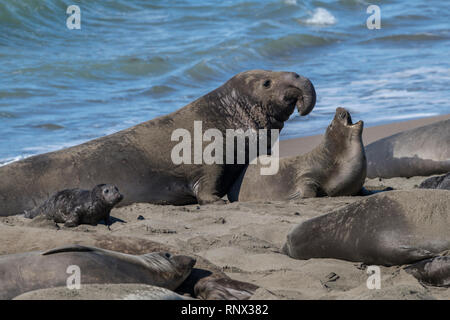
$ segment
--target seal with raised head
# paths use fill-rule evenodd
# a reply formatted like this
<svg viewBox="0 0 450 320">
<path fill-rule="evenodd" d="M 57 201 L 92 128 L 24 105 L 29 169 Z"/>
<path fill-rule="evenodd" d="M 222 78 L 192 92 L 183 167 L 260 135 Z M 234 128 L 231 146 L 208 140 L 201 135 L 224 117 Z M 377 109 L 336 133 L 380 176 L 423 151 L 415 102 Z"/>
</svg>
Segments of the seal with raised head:
<svg viewBox="0 0 450 320">
<path fill-rule="evenodd" d="M 287 236 L 287 240 L 282 251 L 294 259 L 327 258 L 332 258 L 385 266 L 408 264 L 436 256 L 443 251 L 450 249 L 450 198 L 447 191 L 441 190 L 433 190 L 418 189 L 409 191 L 391 191 L 376 194 L 321 216 L 304 221 L 292 229 Z"/>
<path fill-rule="evenodd" d="M 366 153 L 368 166 L 367 175 L 370 178 L 380 177 L 381 178 L 426 176 L 445 173 L 450 171 L 450 119 L 448 119 L 420 127 L 405 131 L 374 142 L 370 144 L 366 147 Z"/>
<path fill-rule="evenodd" d="M 195 259 L 187 256 L 179 255 L 173 256 L 169 253 L 157 252 L 137 256 L 91 247 L 76 245 L 71 245 L 57 248 L 42 252 L 38 251 L 0 256 L 0 299 L 11 299 L 23 293 L 37 289 L 66 286 L 69 275 L 67 270 L 71 266 L 78 266 L 81 273 L 81 284 L 126 283 L 138 283 L 158 286 L 173 290 L 177 288 L 189 275 L 195 263 Z"/>
<path fill-rule="evenodd" d="M 450 172 L 444 175 L 432 177 L 428 178 L 422 182 L 419 186 L 419 188 L 430 189 L 437 189 L 450 190 Z"/>
<path fill-rule="evenodd" d="M 245 167 L 245 163 L 238 165 L 236 153 L 233 164 L 227 164 L 226 152 L 223 152 L 223 163 L 201 164 L 175 164 L 172 158 L 172 152 L 183 136 L 173 135 L 178 128 L 192 137 L 199 133 L 194 131 L 196 121 L 201 121 L 202 130 L 214 129 L 225 137 L 227 129 L 240 130 L 281 129 L 296 107 L 301 115 L 306 115 L 314 108 L 316 98 L 314 87 L 308 79 L 292 72 L 276 72 L 261 70 L 253 70 L 237 74 L 223 85 L 175 112 L 143 123 L 122 131 L 76 146 L 58 151 L 35 156 L 0 167 L 0 216 L 12 215 L 21 213 L 43 203 L 52 193 L 75 186 L 86 190 L 100 181 L 107 181 L 119 187 L 125 198 L 121 205 L 139 202 L 180 205 L 196 203 L 203 204 L 217 202 L 223 202 L 222 198 Z M 203 145 L 208 146 L 203 140 L 198 145 L 192 144 L 190 155 L 194 155 L 194 163 L 197 149 L 204 150 Z M 224 138 L 221 144 L 224 151 L 227 144 Z"/>
<path fill-rule="evenodd" d="M 443 287 L 450 287 L 450 256 L 439 256 L 436 257 L 420 261 L 409 266 L 405 268 L 405 271 L 411 274 L 421 282 L 428 285 Z"/>
<path fill-rule="evenodd" d="M 102 219 L 108 227 L 110 224 L 110 210 L 123 199 L 123 197 L 116 186 L 107 184 L 99 184 L 91 190 L 69 189 L 58 192 L 52 196 L 40 206 L 32 210 L 25 213 L 25 218 L 33 218 L 39 215 L 44 215 L 48 220 L 52 220 L 56 223 L 63 223 L 67 227 L 74 227 L 83 224 L 97 225 Z"/>
<path fill-rule="evenodd" d="M 237 180 L 228 194 L 229 201 L 274 200 L 291 200 L 295 199 L 322 196 L 339 196 L 354 195 L 361 191 L 366 175 L 366 159 L 362 140 L 363 120 L 353 124 L 350 113 L 345 108 L 337 108 L 334 118 L 328 127 L 321 143 L 309 153 L 293 157 L 279 158 L 279 172 L 273 175 L 261 175 L 260 171 L 262 164 L 249 165 L 242 178 Z"/>
</svg>

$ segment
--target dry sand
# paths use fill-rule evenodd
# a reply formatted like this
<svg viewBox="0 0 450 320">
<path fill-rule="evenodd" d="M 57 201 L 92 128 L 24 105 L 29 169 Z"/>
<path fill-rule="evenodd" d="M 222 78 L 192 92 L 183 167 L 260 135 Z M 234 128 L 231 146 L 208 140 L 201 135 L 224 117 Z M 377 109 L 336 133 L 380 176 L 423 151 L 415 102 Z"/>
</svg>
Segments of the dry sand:
<svg viewBox="0 0 450 320">
<path fill-rule="evenodd" d="M 53 226 L 26 219 L 20 216 L 0 218 L 0 232 L 4 241 L 0 247 L 0 254 L 20 252 L 24 250 L 37 250 L 41 245 L 33 244 L 34 239 L 41 234 L 46 234 L 46 246 L 50 247 L 72 242 L 75 234 L 77 238 L 89 235 L 111 235 L 117 237 L 130 237 L 155 241 L 177 248 L 177 252 L 193 253 L 208 260 L 217 266 L 233 279 L 249 282 L 261 286 L 252 299 L 450 299 L 450 289 L 424 286 L 400 267 L 381 267 L 381 289 L 368 290 L 366 283 L 368 278 L 365 267 L 359 263 L 330 259 L 294 260 L 279 252 L 290 229 L 298 223 L 361 199 L 359 196 L 347 197 L 303 199 L 292 202 L 263 202 L 233 203 L 225 205 L 213 205 L 163 206 L 147 204 L 135 204 L 120 208 L 113 209 L 111 215 L 118 219 L 111 227 L 111 231 L 103 225 L 94 226 L 82 225 L 69 230 L 62 226 L 59 232 Z M 371 189 L 382 189 L 386 187 L 392 187 L 397 190 L 405 190 L 412 189 L 427 177 L 412 177 L 414 178 L 367 179 L 365 186 Z M 304 152 L 302 140 L 289 141 L 290 154 L 298 154 Z M 376 132 L 379 137 L 387 131 L 383 125 L 378 133 L 374 128 L 369 132 Z M 422 119 L 423 123 L 429 123 L 429 119 Z M 402 123 L 401 129 L 405 129 L 406 123 Z M 411 125 L 417 126 L 417 119 Z M 302 141 L 297 146 L 294 141 Z"/>
</svg>

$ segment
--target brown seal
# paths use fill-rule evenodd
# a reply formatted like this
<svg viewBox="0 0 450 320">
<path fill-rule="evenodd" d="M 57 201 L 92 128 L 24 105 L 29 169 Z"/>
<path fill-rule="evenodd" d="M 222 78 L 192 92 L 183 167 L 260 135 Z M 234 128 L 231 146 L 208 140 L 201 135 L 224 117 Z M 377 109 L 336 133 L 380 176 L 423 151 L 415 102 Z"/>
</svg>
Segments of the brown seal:
<svg viewBox="0 0 450 320">
<path fill-rule="evenodd" d="M 189 275 L 195 263 L 195 259 L 182 255 L 173 256 L 169 253 L 157 252 L 136 256 L 98 248 L 76 245 L 71 245 L 49 250 L 43 252 L 39 251 L 0 256 L 0 299 L 11 299 L 23 293 L 38 289 L 65 286 L 70 275 L 69 268 L 74 265 L 79 268 L 81 284 L 121 283 L 138 283 L 158 286 L 173 290 L 177 288 Z"/>
<path fill-rule="evenodd" d="M 87 246 L 94 246 L 100 248 L 132 255 L 141 255 L 151 252 L 169 252 L 175 255 L 188 255 L 196 259 L 196 264 L 185 281 L 175 291 L 181 295 L 188 294 L 193 297 L 198 297 L 204 299 L 215 299 L 220 296 L 223 299 L 236 299 L 236 296 L 245 297 L 251 294 L 250 290 L 254 285 L 245 286 L 245 283 L 231 279 L 218 267 L 202 257 L 190 252 L 188 253 L 168 245 L 145 239 L 136 237 L 124 236 L 104 235 L 93 233 L 82 233 L 65 230 L 46 230 L 43 233 L 41 228 L 33 228 L 17 226 L 9 226 L 0 224 L 0 240 L 3 244 L 1 254 L 12 254 L 39 250 L 44 251 L 49 248 L 60 246 L 64 246 L 71 243 Z M 26 239 L 34 239 L 30 242 Z M 28 236 L 24 239 L 23 234 Z"/>
<path fill-rule="evenodd" d="M 405 131 L 374 142 L 370 144 L 366 147 L 366 152 L 368 164 L 367 177 L 372 178 L 379 177 L 384 178 L 422 176 L 426 176 L 445 173 L 450 171 L 450 119 L 448 119 L 420 127 Z"/>
<path fill-rule="evenodd" d="M 39 215 L 44 215 L 48 220 L 52 220 L 56 223 L 63 223 L 67 227 L 74 227 L 83 224 L 97 225 L 102 219 L 108 227 L 110 224 L 110 212 L 113 207 L 123 199 L 117 187 L 113 185 L 102 184 L 95 186 L 92 190 L 70 189 L 61 191 L 53 195 L 40 206 L 24 214 L 26 218 L 33 218 Z"/>
<path fill-rule="evenodd" d="M 446 250 L 450 250 L 450 199 L 448 191 L 418 189 L 409 191 L 391 191 L 376 194 L 321 216 L 304 221 L 292 229 L 289 233 L 282 251 L 293 258 L 299 259 L 322 258 L 332 258 L 378 265 L 401 265 L 408 264 L 433 257 Z"/>
<path fill-rule="evenodd" d="M 279 172 L 273 175 L 261 175 L 261 164 L 250 164 L 244 174 L 243 179 L 238 179 L 233 186 L 228 194 L 229 201 L 274 200 L 290 200 L 300 198 L 323 196 L 339 196 L 354 195 L 361 191 L 366 175 L 366 160 L 362 138 L 363 124 L 362 120 L 353 125 L 350 113 L 343 108 L 337 108 L 334 118 L 328 127 L 321 143 L 309 153 L 298 156 L 279 159 Z"/>
<path fill-rule="evenodd" d="M 301 115 L 307 115 L 315 106 L 315 92 L 312 83 L 306 78 L 291 72 L 276 72 L 260 70 L 253 70 L 237 74 L 223 85 L 175 112 L 143 123 L 125 130 L 74 147 L 32 157 L 0 167 L 0 216 L 12 215 L 21 213 L 43 203 L 52 193 L 75 186 L 86 190 L 100 181 L 105 181 L 118 186 L 125 198 L 121 205 L 139 202 L 180 205 L 195 203 L 205 204 L 220 201 L 246 165 L 237 163 L 237 158 L 235 153 L 234 164 L 226 164 L 226 139 L 223 139 L 223 163 L 203 164 L 174 164 L 171 154 L 180 141 L 172 141 L 172 135 L 176 129 L 184 129 L 194 138 L 194 121 L 201 121 L 203 131 L 216 128 L 225 138 L 227 129 L 238 130 L 281 129 L 296 107 Z M 200 149 L 210 145 L 204 142 Z M 191 155 L 195 154 L 193 145 Z"/>
</svg>

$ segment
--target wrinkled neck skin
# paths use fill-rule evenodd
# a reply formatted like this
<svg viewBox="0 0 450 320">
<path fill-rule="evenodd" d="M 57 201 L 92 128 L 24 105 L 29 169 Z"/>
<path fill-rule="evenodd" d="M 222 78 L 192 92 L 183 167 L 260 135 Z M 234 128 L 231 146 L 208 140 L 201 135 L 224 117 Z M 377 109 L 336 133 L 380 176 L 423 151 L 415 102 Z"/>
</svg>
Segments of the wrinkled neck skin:
<svg viewBox="0 0 450 320">
<path fill-rule="evenodd" d="M 223 132 L 227 129 L 243 129 L 244 131 L 250 128 L 257 130 L 262 129 L 282 129 L 284 125 L 284 120 L 288 118 L 290 114 L 294 111 L 295 105 L 293 105 L 288 115 L 280 114 L 281 115 L 274 114 L 274 110 L 279 110 L 283 109 L 269 103 L 263 104 L 257 100 L 252 99 L 251 95 L 240 92 L 236 85 L 232 85 L 232 83 L 228 82 L 222 86 L 204 96 L 196 101 L 196 106 L 204 107 L 198 112 L 205 112 L 203 110 L 207 110 L 206 118 L 213 117 L 213 119 L 224 119 L 220 123 L 216 123 L 219 129 Z M 278 121 L 275 117 L 280 117 L 283 121 Z M 205 104 L 208 108 L 204 108 Z"/>
</svg>

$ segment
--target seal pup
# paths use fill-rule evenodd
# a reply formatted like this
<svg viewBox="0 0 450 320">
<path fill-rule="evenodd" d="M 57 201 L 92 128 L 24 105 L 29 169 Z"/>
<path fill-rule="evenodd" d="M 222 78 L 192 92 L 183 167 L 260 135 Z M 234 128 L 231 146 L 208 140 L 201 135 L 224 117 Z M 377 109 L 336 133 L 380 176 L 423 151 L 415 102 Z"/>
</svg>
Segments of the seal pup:
<svg viewBox="0 0 450 320">
<path fill-rule="evenodd" d="M 137 202 L 180 205 L 192 204 L 223 203 L 223 198 L 246 164 L 237 164 L 237 155 L 234 156 L 234 164 L 226 164 L 226 139 L 222 140 L 223 159 L 222 164 L 186 163 L 175 164 L 172 158 L 172 151 L 180 143 L 181 137 L 174 135 L 176 129 L 183 129 L 187 136 L 194 137 L 195 121 L 201 122 L 202 132 L 213 128 L 225 138 L 227 129 L 238 130 L 282 129 L 285 122 L 294 111 L 296 107 L 301 116 L 306 115 L 314 108 L 316 97 L 314 88 L 309 79 L 292 72 L 277 72 L 262 70 L 252 70 L 237 74 L 218 88 L 173 113 L 145 122 L 125 130 L 76 146 L 58 151 L 34 156 L 0 167 L 0 216 L 19 214 L 41 204 L 52 194 L 60 190 L 67 189 L 74 184 L 83 189 L 87 189 L 101 181 L 106 181 L 119 186 L 125 197 L 120 205 L 126 205 Z M 210 145 L 203 140 L 197 147 L 201 150 Z M 190 152 L 191 156 L 197 154 L 192 142 Z"/>
<path fill-rule="evenodd" d="M 39 215 L 44 215 L 48 220 L 52 220 L 56 223 L 63 223 L 67 227 L 75 227 L 81 224 L 97 225 L 99 221 L 103 220 L 108 227 L 111 223 L 110 214 L 111 209 L 123 199 L 123 195 L 121 194 L 116 186 L 108 184 L 99 184 L 91 190 L 69 189 L 58 192 L 52 196 L 40 206 L 30 211 L 26 212 L 24 216 L 31 219 Z"/>
<path fill-rule="evenodd" d="M 443 287 L 450 287 L 450 256 L 439 256 L 433 258 L 424 260 L 413 264 L 405 268 L 404 267 L 405 271 L 411 274 L 421 282 L 428 285 Z"/>
<path fill-rule="evenodd" d="M 92 284 L 82 285 L 80 289 L 75 290 L 64 287 L 48 288 L 30 291 L 13 298 L 13 300 L 193 300 L 195 299 L 183 296 L 164 288 L 148 285 L 127 283 L 125 284 Z"/>
<path fill-rule="evenodd" d="M 430 189 L 437 189 L 450 190 L 450 172 L 446 174 L 439 176 L 431 177 L 423 181 L 419 186 L 419 188 Z"/>
<path fill-rule="evenodd" d="M 399 133 L 374 142 L 370 144 L 366 147 L 366 153 L 368 165 L 367 175 L 370 179 L 376 177 L 385 178 L 400 177 L 427 176 L 435 174 L 442 174 L 450 171 L 450 119 L 441 121 L 417 128 Z"/>
<path fill-rule="evenodd" d="M 242 178 L 237 180 L 229 192 L 228 197 L 230 201 L 275 200 L 289 200 L 321 196 L 348 196 L 357 194 L 361 191 L 366 177 L 366 159 L 362 140 L 363 120 L 353 124 L 350 113 L 345 108 L 337 108 L 334 118 L 328 127 L 320 144 L 309 153 L 298 156 L 279 159 L 279 172 L 274 175 L 260 175 L 261 164 L 249 165 Z"/>
<path fill-rule="evenodd" d="M 157 252 L 136 256 L 98 248 L 78 245 L 70 245 L 42 252 L 38 251 L 0 256 L 0 299 L 11 299 L 25 292 L 45 288 L 65 286 L 70 275 L 67 270 L 69 266 L 78 266 L 81 273 L 81 284 L 124 283 L 138 283 L 158 286 L 173 290 L 177 288 L 189 275 L 196 261 L 191 257 L 180 255 L 172 255 L 166 252 Z"/>
<path fill-rule="evenodd" d="M 390 266 L 408 264 L 436 256 L 441 252 L 450 249 L 450 198 L 447 191 L 441 190 L 433 190 L 418 189 L 409 191 L 392 191 L 376 194 L 321 216 L 307 220 L 294 227 L 289 233 L 283 249 L 284 253 L 295 259 L 326 258 L 332 258 L 369 264 Z"/>
</svg>

